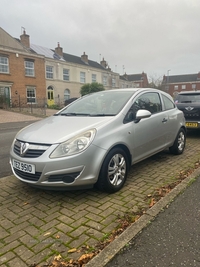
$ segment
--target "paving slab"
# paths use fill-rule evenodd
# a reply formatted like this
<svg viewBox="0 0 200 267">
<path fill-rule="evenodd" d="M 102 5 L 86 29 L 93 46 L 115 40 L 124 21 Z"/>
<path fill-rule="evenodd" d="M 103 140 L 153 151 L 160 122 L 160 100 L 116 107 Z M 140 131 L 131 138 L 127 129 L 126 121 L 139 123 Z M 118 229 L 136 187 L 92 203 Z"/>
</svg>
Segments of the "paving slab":
<svg viewBox="0 0 200 267">
<path fill-rule="evenodd" d="M 101 192 L 95 189 L 74 191 L 50 191 L 33 188 L 21 182 L 12 175 L 0 179 L 0 232 L 1 236 L 0 241 L 0 265 L 9 267 L 18 266 L 27 266 L 34 263 L 41 264 L 51 261 L 56 254 L 60 254 L 65 258 L 77 258 L 81 255 L 78 253 L 69 253 L 68 251 L 73 248 L 79 249 L 83 246 L 95 247 L 97 243 L 111 233 L 119 223 L 119 216 L 123 216 L 127 212 L 135 211 L 138 209 L 148 207 L 149 203 L 145 200 L 148 194 L 151 194 L 156 189 L 175 181 L 181 172 L 194 168 L 195 163 L 199 161 L 200 157 L 200 137 L 198 132 L 188 133 L 186 148 L 184 154 L 177 156 L 171 155 L 168 150 L 158 154 L 137 164 L 132 167 L 125 185 L 123 189 L 114 194 L 109 194 Z M 152 208 L 152 213 L 146 214 L 147 218 L 152 218 L 156 213 Z M 199 169 L 197 169 L 193 176 L 197 176 Z M 3 114 L 0 109 L 0 119 Z"/>
</svg>

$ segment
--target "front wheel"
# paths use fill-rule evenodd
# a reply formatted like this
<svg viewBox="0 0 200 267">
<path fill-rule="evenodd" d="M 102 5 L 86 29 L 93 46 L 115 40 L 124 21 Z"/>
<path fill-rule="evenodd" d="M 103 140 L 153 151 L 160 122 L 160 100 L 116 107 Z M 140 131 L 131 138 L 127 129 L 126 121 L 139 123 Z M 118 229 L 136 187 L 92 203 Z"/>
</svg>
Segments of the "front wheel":
<svg viewBox="0 0 200 267">
<path fill-rule="evenodd" d="M 128 169 L 128 159 L 126 154 L 123 149 L 119 148 L 114 148 L 109 152 L 104 161 L 101 168 L 98 180 L 96 184 L 99 189 L 106 192 L 113 193 L 119 191 L 123 186 L 126 180 Z"/>
<path fill-rule="evenodd" d="M 186 131 L 182 128 L 181 128 L 178 133 L 173 145 L 169 148 L 170 152 L 176 155 L 182 154 L 184 150 L 186 141 Z"/>
</svg>

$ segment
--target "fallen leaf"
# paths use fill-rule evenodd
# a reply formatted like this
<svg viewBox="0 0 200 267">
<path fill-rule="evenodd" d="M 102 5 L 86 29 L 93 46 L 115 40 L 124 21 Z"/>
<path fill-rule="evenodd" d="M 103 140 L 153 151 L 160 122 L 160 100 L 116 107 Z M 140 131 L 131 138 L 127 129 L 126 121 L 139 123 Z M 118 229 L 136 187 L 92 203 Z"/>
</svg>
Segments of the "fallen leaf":
<svg viewBox="0 0 200 267">
<path fill-rule="evenodd" d="M 75 248 L 71 248 L 73 249 L 68 250 L 68 253 L 73 253 L 77 251 L 77 249 Z"/>
<path fill-rule="evenodd" d="M 43 235 L 44 236 L 46 236 L 51 234 L 51 232 L 48 232 Z"/>
</svg>

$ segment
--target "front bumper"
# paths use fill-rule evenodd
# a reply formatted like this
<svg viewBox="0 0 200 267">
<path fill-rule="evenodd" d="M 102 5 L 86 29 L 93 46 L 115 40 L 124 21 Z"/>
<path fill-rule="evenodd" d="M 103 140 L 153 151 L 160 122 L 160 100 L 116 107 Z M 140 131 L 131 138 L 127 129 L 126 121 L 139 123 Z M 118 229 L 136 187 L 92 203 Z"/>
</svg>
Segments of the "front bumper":
<svg viewBox="0 0 200 267">
<path fill-rule="evenodd" d="M 67 157 L 52 159 L 48 157 L 55 148 L 54 144 L 52 146 L 45 151 L 42 155 L 36 158 L 27 158 L 18 156 L 14 151 L 12 146 L 10 153 L 10 162 L 13 173 L 18 179 L 31 185 L 37 187 L 53 189 L 78 189 L 89 188 L 93 186 L 97 181 L 100 169 L 106 154 L 106 150 L 100 148 L 93 145 L 90 145 L 86 150 L 79 154 Z M 30 164 L 35 166 L 35 173 L 31 173 L 20 170 L 14 167 L 13 160 L 26 164 Z"/>
</svg>

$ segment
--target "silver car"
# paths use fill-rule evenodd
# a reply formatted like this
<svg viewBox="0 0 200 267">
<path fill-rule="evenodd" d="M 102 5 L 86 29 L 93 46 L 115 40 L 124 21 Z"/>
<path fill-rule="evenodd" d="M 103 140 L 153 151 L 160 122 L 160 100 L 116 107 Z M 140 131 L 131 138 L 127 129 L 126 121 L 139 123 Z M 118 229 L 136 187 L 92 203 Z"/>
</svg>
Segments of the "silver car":
<svg viewBox="0 0 200 267">
<path fill-rule="evenodd" d="M 95 185 L 101 190 L 112 193 L 120 190 L 123 186 L 127 177 L 128 171 L 132 165 L 152 155 L 168 148 L 173 153 L 178 155 L 184 151 L 186 138 L 185 120 L 182 112 L 175 105 L 170 95 L 159 90 L 147 88 L 143 89 L 139 88 L 121 89 L 103 91 L 88 95 L 78 99 L 52 116 L 37 122 L 21 130 L 16 136 L 11 147 L 10 154 L 10 162 L 13 173 L 20 180 L 33 186 L 48 189 L 80 189 L 93 187 Z"/>
</svg>

